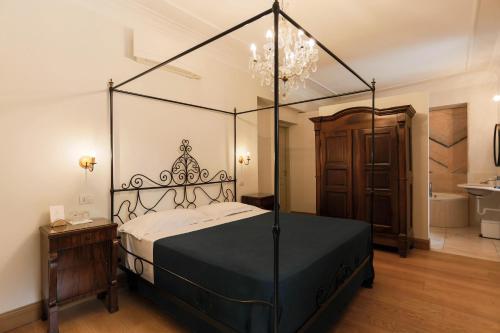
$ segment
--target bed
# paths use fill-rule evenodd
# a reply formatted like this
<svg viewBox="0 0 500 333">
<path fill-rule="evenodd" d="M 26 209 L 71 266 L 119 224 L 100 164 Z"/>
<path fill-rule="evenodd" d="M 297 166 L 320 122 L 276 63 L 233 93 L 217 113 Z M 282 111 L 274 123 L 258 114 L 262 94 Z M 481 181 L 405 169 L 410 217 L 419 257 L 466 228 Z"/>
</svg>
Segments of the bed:
<svg viewBox="0 0 500 333">
<path fill-rule="evenodd" d="M 111 217 L 113 221 L 125 225 L 121 242 L 125 255 L 122 266 L 131 279 L 131 285 L 199 332 L 216 331 L 263 332 L 321 331 L 324 317 L 328 327 L 347 305 L 361 284 L 370 288 L 374 279 L 373 260 L 373 223 L 374 211 L 370 209 L 369 222 L 280 213 L 279 109 L 283 107 L 360 94 L 372 94 L 372 134 L 374 130 L 375 104 L 375 80 L 369 83 L 281 9 L 279 1 L 275 0 L 270 8 L 116 85 L 110 79 L 109 84 Z M 230 110 L 125 90 L 123 86 L 212 43 L 271 14 L 273 22 L 272 51 L 274 61 L 272 67 L 273 105 L 239 110 L 236 106 Z M 120 187 L 115 185 L 114 117 L 115 113 L 114 99 L 117 94 L 168 103 L 192 109 L 223 114 L 233 119 L 232 161 L 232 174 L 222 170 L 213 174 L 202 168 L 191 154 L 191 147 L 188 140 L 183 140 L 180 147 L 182 153 L 170 168 L 160 172 L 158 179 L 138 172 Z M 223 216 L 190 219 L 177 212 L 172 223 L 163 223 L 163 218 L 154 223 L 155 217 L 173 210 L 160 207 L 167 200 L 172 207 L 189 215 L 201 208 L 237 201 L 237 120 L 241 115 L 273 109 L 274 147 L 274 207 L 272 212 L 252 210 Z M 286 74 L 280 73 L 279 19 L 285 20 L 313 41 L 331 59 L 364 86 L 356 91 L 348 84 L 350 91 L 296 101 L 280 102 L 280 79 L 285 83 Z M 369 205 L 373 207 L 375 184 L 375 136 L 372 135 L 368 178 L 370 188 Z M 148 226 L 148 232 L 134 236 L 127 226 L 140 225 L 141 218 Z M 205 135 L 211 135 L 211 127 L 207 126 Z M 153 199 L 151 193 L 157 193 L 158 197 Z"/>
<path fill-rule="evenodd" d="M 273 248 L 269 238 L 269 229 L 273 222 L 273 213 L 259 208 L 238 203 L 213 204 L 208 210 L 203 207 L 185 212 L 194 216 L 175 228 L 170 225 L 182 213 L 175 212 L 173 219 L 162 211 L 147 218 L 153 232 L 146 234 L 139 228 L 127 228 L 127 223 L 120 227 L 123 247 L 138 256 L 220 294 L 236 299 L 260 299 L 272 304 L 273 292 Z M 283 230 L 281 235 L 280 282 L 281 304 L 279 326 L 280 332 L 294 332 L 302 328 L 321 306 L 326 306 L 333 310 L 333 316 L 338 315 L 361 284 L 372 279 L 370 262 L 371 246 L 370 225 L 361 221 L 338 219 L 301 214 L 281 214 Z M 167 291 L 175 297 L 221 323 L 229 330 L 240 332 L 268 332 L 272 330 L 272 314 L 271 307 L 261 304 L 234 303 L 213 296 L 161 269 L 156 269 L 145 261 L 138 265 L 135 256 L 129 254 L 125 260 L 127 268 L 136 273 L 156 288 Z M 206 213 L 205 220 L 194 214 L 199 211 Z M 144 222 L 140 220 L 128 222 L 137 225 Z M 219 213 L 225 210 L 232 213 L 225 215 Z M 332 314 L 327 322 L 332 323 Z M 337 296 L 328 304 L 333 295 Z M 239 208 L 243 211 L 234 213 Z"/>
</svg>

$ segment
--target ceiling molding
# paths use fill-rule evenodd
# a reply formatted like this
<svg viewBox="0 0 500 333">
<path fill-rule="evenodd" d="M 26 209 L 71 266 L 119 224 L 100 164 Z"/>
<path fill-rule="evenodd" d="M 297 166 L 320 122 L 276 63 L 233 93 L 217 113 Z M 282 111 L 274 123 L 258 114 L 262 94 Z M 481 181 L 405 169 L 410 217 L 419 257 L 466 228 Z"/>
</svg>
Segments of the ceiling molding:
<svg viewBox="0 0 500 333">
<path fill-rule="evenodd" d="M 199 16 L 189 12 L 168 0 L 163 0 L 163 2 L 168 4 L 169 6 L 174 8 L 178 11 L 183 13 L 188 17 L 194 18 L 197 21 L 202 23 L 208 27 L 212 28 L 214 32 L 218 32 L 223 31 L 223 28 L 212 23 L 206 20 Z M 138 1 L 142 1 L 140 0 L 135 0 Z"/>
<path fill-rule="evenodd" d="M 467 53 L 464 71 L 467 71 L 471 69 L 471 60 L 474 47 L 474 41 L 477 30 L 477 26 L 480 4 L 481 6 L 481 0 L 475 0 L 472 17 L 471 28 L 469 35 L 469 40 Z"/>
<path fill-rule="evenodd" d="M 157 26 L 166 33 L 172 28 L 190 35 L 195 38 L 206 38 L 207 34 L 200 32 L 204 30 L 193 29 L 191 25 L 182 24 L 181 15 L 186 13 L 182 12 L 176 7 L 170 5 L 164 1 L 161 1 L 165 8 L 161 11 L 169 11 L 169 15 L 163 15 L 153 7 L 146 5 L 146 3 L 152 3 L 152 0 L 110 0 L 136 12 L 142 16 L 148 17 L 156 22 L 162 24 Z"/>
</svg>

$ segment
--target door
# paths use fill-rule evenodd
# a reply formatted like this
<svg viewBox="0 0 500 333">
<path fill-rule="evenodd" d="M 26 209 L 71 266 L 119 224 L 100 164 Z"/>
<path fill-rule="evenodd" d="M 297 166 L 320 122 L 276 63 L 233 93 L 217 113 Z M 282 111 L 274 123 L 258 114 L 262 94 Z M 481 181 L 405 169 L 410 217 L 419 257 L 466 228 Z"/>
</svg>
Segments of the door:
<svg viewBox="0 0 500 333">
<path fill-rule="evenodd" d="M 320 215 L 327 216 L 347 218 L 352 217 L 352 197 L 351 180 L 352 174 L 351 170 L 352 166 L 352 139 L 350 130 L 340 130 L 329 132 L 322 132 L 320 140 L 320 162 L 323 167 L 321 169 L 321 192 Z"/>
<path fill-rule="evenodd" d="M 398 144 L 397 127 L 384 127 L 375 129 L 375 139 L 374 196 L 374 226 L 376 231 L 395 234 L 399 234 L 398 201 Z M 371 157 L 372 137 L 370 129 L 359 129 L 354 131 L 353 136 L 354 167 L 353 169 L 354 175 L 353 180 L 354 200 L 354 218 L 367 221 L 370 221 L 371 195 Z"/>
<path fill-rule="evenodd" d="M 289 211 L 289 197 L 288 174 L 288 128 L 284 126 L 280 126 L 279 129 L 279 172 L 280 172 L 279 176 L 280 204 L 280 210 L 287 212 Z"/>
</svg>

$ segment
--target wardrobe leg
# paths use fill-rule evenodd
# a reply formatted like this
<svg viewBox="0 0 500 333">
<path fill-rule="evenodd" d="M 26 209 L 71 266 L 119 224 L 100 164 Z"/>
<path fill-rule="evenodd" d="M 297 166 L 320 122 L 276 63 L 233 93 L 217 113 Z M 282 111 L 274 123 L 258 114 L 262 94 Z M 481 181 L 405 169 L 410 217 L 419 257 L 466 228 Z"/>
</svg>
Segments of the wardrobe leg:
<svg viewBox="0 0 500 333">
<path fill-rule="evenodd" d="M 408 254 L 409 250 L 409 244 L 408 237 L 405 235 L 399 235 L 398 240 L 398 250 L 400 257 L 406 258 Z"/>
</svg>

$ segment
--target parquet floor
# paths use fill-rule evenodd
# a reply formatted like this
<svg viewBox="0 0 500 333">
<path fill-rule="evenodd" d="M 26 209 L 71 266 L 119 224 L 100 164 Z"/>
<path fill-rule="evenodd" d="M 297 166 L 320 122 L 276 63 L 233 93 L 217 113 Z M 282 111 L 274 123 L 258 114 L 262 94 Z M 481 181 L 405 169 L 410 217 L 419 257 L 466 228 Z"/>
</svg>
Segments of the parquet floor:
<svg viewBox="0 0 500 333">
<path fill-rule="evenodd" d="M 376 275 L 374 289 L 361 289 L 346 310 L 340 321 L 332 328 L 331 332 L 398 332 L 472 332 L 500 332 L 500 263 L 429 251 L 413 250 L 405 260 L 394 253 L 377 251 L 375 259 Z M 185 332 L 169 315 L 160 311 L 150 302 L 124 289 L 120 293 L 120 310 L 114 314 L 108 314 L 104 306 L 97 300 L 91 300 L 63 310 L 60 314 L 60 332 L 84 333 L 117 332 Z M 14 330 L 15 333 L 38 332 L 46 332 L 46 322 L 38 321 Z"/>
</svg>

